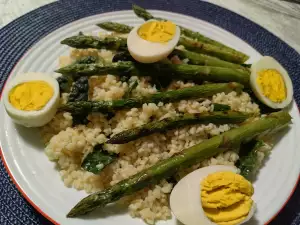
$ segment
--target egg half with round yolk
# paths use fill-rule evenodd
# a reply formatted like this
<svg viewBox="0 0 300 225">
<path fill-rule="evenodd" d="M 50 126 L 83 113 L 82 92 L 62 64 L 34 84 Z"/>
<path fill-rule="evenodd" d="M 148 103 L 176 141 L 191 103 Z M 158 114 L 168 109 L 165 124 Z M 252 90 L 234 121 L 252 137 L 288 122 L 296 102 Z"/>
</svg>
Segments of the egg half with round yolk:
<svg viewBox="0 0 300 225">
<path fill-rule="evenodd" d="M 171 53 L 177 44 L 179 40 L 180 36 L 180 28 L 173 23 L 169 21 L 162 21 L 150 20 L 140 26 L 135 27 L 129 34 L 127 39 L 127 43 L 128 49 L 132 57 L 137 61 L 143 63 L 153 63 L 165 58 Z"/>
<path fill-rule="evenodd" d="M 269 56 L 264 56 L 258 61 L 252 64 L 251 69 L 250 83 L 253 91 L 258 99 L 263 103 L 268 106 L 275 109 L 279 109 L 287 107 L 291 102 L 293 98 L 293 87 L 292 82 L 287 72 L 280 63 L 273 58 Z"/>
<path fill-rule="evenodd" d="M 170 206 L 173 213 L 179 221 L 186 225 L 216 225 L 218 224 L 239 225 L 248 221 L 254 214 L 256 207 L 254 202 L 247 195 L 246 197 L 248 201 L 243 205 L 242 201 L 238 201 L 245 197 L 242 193 L 237 196 L 229 196 L 229 194 L 236 194 L 237 190 L 236 189 L 231 193 L 229 187 L 225 187 L 224 183 L 227 183 L 230 187 L 232 181 L 236 180 L 234 174 L 238 176 L 242 183 L 240 187 L 242 191 L 248 188 L 250 194 L 254 192 L 251 183 L 244 178 L 237 174 L 237 169 L 232 166 L 215 165 L 217 166 L 210 166 L 198 169 L 184 177 L 176 184 L 171 193 L 170 198 Z M 203 204 L 207 205 L 220 204 L 219 207 L 226 203 L 226 201 L 229 201 L 231 205 L 227 207 L 223 210 L 218 208 L 208 210 L 203 208 Z M 210 176 L 215 174 L 218 179 L 216 180 L 211 179 L 203 184 L 202 182 Z M 232 180 L 226 180 L 226 176 L 222 174 L 217 174 L 218 172 L 230 173 Z M 224 219 L 223 222 L 213 222 L 208 216 L 216 219 L 217 220 Z M 204 196 L 202 190 L 204 187 L 209 194 Z M 235 208 L 236 205 L 241 203 L 242 208 Z M 244 213 L 242 217 L 237 218 L 237 213 L 240 217 L 240 213 Z M 212 195 L 210 201 L 207 201 L 210 193 Z M 220 193 L 222 188 L 224 188 L 224 194 Z M 211 191 L 209 186 L 214 186 Z M 234 199 L 236 199 L 237 203 L 233 203 Z"/>
<path fill-rule="evenodd" d="M 49 122 L 55 116 L 59 103 L 59 96 L 60 96 L 58 83 L 56 79 L 50 75 L 42 73 L 27 73 L 18 75 L 9 82 L 5 87 L 3 94 L 3 100 L 6 111 L 15 123 L 28 127 L 39 127 L 44 125 Z"/>
</svg>

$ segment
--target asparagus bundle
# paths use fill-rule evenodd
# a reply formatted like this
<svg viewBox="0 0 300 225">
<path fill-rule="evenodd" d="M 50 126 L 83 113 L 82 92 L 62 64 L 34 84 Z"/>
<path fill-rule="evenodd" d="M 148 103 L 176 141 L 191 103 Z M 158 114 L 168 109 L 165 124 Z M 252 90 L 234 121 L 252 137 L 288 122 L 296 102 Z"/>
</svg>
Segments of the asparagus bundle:
<svg viewBox="0 0 300 225">
<path fill-rule="evenodd" d="M 198 32 L 195 32 L 189 29 L 180 26 L 181 33 L 185 36 L 203 43 L 209 44 L 220 48 L 221 49 L 234 55 L 238 58 L 241 58 L 236 62 L 241 63 L 242 63 L 246 61 L 249 57 L 243 53 L 229 47 L 221 43 L 204 36 Z M 155 17 L 151 14 L 145 9 L 139 6 L 135 5 L 132 6 L 132 7 L 136 15 L 141 18 L 145 20 L 155 19 L 156 20 L 163 20 L 165 19 Z"/>
<path fill-rule="evenodd" d="M 109 37 L 103 38 L 103 39 L 92 36 L 80 35 L 76 35 L 78 36 L 73 36 L 65 39 L 61 41 L 61 44 L 64 44 L 74 48 L 84 49 L 91 48 L 101 49 L 116 50 L 127 50 L 127 40 L 123 38 L 115 37 Z"/>
<path fill-rule="evenodd" d="M 241 65 L 222 60 L 218 58 L 211 56 L 186 50 L 175 49 L 171 54 L 174 55 L 176 55 L 183 59 L 187 59 L 189 60 L 188 62 L 189 64 L 198 65 L 212 66 L 217 67 L 221 67 L 237 69 L 241 69 L 247 71 L 250 75 L 250 70 Z"/>
<path fill-rule="evenodd" d="M 210 123 L 219 124 L 231 124 L 242 123 L 251 116 L 249 114 L 234 112 L 230 112 L 226 113 L 222 112 L 211 112 L 213 113 L 194 114 L 178 116 L 173 118 L 168 118 L 158 121 L 151 122 L 144 125 L 115 134 L 112 138 L 107 141 L 107 143 L 114 144 L 123 144 L 155 133 L 161 132 L 165 132 L 169 130 L 178 128 L 189 125 L 198 124 L 206 124 Z"/>
<path fill-rule="evenodd" d="M 247 70 L 246 68 L 242 66 L 228 61 L 239 61 L 236 56 L 232 54 L 228 54 L 228 52 L 220 49 L 208 44 L 204 44 L 181 36 L 179 43 L 185 46 L 186 48 L 199 53 L 189 52 L 191 51 L 174 50 L 172 54 L 174 55 L 176 54 L 182 57 L 188 58 L 192 64 L 213 66 L 220 67 L 233 68 Z M 61 43 L 67 45 L 71 47 L 84 49 L 87 48 L 91 48 L 115 50 L 121 50 L 127 52 L 127 44 L 125 38 L 112 37 L 108 37 L 104 39 L 100 39 L 96 37 L 90 36 L 78 35 L 80 36 L 74 36 L 64 39 Z M 112 26 L 111 29 L 119 30 L 123 30 L 130 29 L 125 25 L 111 22 L 107 22 Z M 98 25 L 103 27 L 103 23 Z M 220 58 L 226 59 L 224 60 L 218 58 Z M 201 53 L 206 53 L 204 54 L 198 54 Z M 210 54 L 206 56 L 205 54 Z M 209 55 L 214 55 L 215 57 Z"/>
<path fill-rule="evenodd" d="M 116 201 L 123 197 L 134 193 L 146 187 L 157 183 L 161 180 L 169 177 L 174 174 L 180 169 L 185 168 L 202 161 L 207 158 L 211 157 L 226 150 L 240 146 L 240 144 L 245 142 L 267 132 L 274 131 L 287 125 L 288 125 L 291 120 L 290 116 L 287 112 L 281 111 L 282 112 L 277 112 L 261 118 L 251 123 L 247 123 L 237 128 L 227 131 L 220 135 L 215 136 L 196 145 L 186 149 L 170 158 L 163 160 L 152 166 L 102 191 L 97 192 L 90 195 L 81 200 L 67 215 L 69 217 L 74 217 L 88 213 L 97 208 L 105 207 L 109 203 Z"/>
<path fill-rule="evenodd" d="M 108 101 L 83 101 L 69 102 L 61 106 L 60 110 L 70 112 L 75 114 L 79 114 L 95 112 L 112 112 L 110 111 L 125 109 L 137 107 L 141 107 L 145 103 L 157 103 L 161 102 L 166 103 L 179 101 L 185 99 L 192 99 L 203 98 L 211 96 L 218 93 L 223 92 L 227 93 L 233 91 L 239 92 L 243 89 L 243 85 L 233 82 L 231 83 L 209 84 L 201 85 L 169 91 L 156 93 L 148 96 L 142 97 L 124 99 Z"/>
<path fill-rule="evenodd" d="M 74 36 L 64 39 L 60 44 L 65 44 L 71 47 L 82 49 L 91 48 L 101 49 L 116 50 L 127 50 L 127 41 L 125 38 L 115 37 L 107 37 L 103 39 L 97 38 L 97 37 L 81 35 L 76 35 L 78 36 Z M 213 45 L 198 41 L 193 40 L 182 36 L 179 40 L 178 44 L 183 45 L 186 49 L 200 53 L 202 53 L 214 56 L 223 60 L 235 63 L 243 63 L 245 60 L 239 54 L 235 52 L 231 52 L 225 49 Z M 116 26 L 121 26 L 121 24 L 117 24 Z M 125 26 L 124 30 L 127 28 Z M 120 29 L 122 28 L 117 28 Z"/>
<path fill-rule="evenodd" d="M 199 81 L 226 82 L 232 81 L 237 82 L 248 85 L 250 76 L 247 70 L 241 69 L 236 69 L 219 67 L 203 66 L 182 64 L 178 65 L 172 64 L 162 63 L 142 64 L 134 62 L 127 62 L 122 61 L 114 63 L 108 65 L 98 64 L 75 64 L 64 67 L 57 70 L 56 72 L 64 74 L 68 74 L 72 75 L 76 77 L 81 76 L 104 75 L 111 74 L 115 75 L 142 76 L 169 76 L 173 79 Z"/>
</svg>

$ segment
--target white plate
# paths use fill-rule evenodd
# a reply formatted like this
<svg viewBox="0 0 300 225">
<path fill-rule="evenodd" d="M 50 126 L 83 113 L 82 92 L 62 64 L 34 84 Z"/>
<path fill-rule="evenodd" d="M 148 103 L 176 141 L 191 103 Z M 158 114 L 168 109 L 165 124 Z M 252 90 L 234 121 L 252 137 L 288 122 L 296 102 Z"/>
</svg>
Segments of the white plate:
<svg viewBox="0 0 300 225">
<path fill-rule="evenodd" d="M 101 224 L 110 225 L 122 224 L 131 225 L 143 225 L 143 221 L 139 219 L 132 219 L 126 212 L 115 212 L 111 207 L 103 209 L 101 214 L 87 217 L 89 219 L 68 219 L 64 216 L 80 199 L 86 196 L 85 192 L 65 187 L 54 164 L 47 159 L 37 130 L 16 126 L 9 118 L 1 103 L 0 110 L 0 116 L 3 122 L 0 126 L 0 137 L 3 157 L 6 165 L 20 190 L 37 209 L 57 224 L 80 225 L 97 225 Z M 296 143 L 300 125 L 298 111 L 295 103 L 290 111 L 293 118 L 293 123 L 285 135 L 276 146 L 267 162 L 260 172 L 255 183 L 255 193 L 254 198 L 257 203 L 257 211 L 255 219 L 249 224 L 263 224 L 270 220 L 283 206 L 290 195 L 298 179 L 300 163 L 300 153 L 299 144 Z M 37 43 L 19 62 L 14 69 L 9 79 L 20 73 L 32 71 L 52 73 L 57 68 L 59 55 L 68 54 L 68 47 L 60 45 L 60 40 L 69 36 L 76 34 L 80 31 L 93 33 L 101 30 L 93 24 L 106 21 L 112 21 L 135 25 L 143 21 L 137 18 L 132 11 L 122 11 L 98 15 L 82 19 L 67 25 L 55 31 Z M 193 29 L 244 52 L 251 56 L 250 62 L 257 60 L 261 55 L 242 40 L 227 32 L 209 23 L 190 17 L 173 13 L 158 11 L 152 11 L 156 16 L 168 18 L 178 24 Z M 176 219 L 157 223 L 171 225 L 176 223 Z"/>
</svg>

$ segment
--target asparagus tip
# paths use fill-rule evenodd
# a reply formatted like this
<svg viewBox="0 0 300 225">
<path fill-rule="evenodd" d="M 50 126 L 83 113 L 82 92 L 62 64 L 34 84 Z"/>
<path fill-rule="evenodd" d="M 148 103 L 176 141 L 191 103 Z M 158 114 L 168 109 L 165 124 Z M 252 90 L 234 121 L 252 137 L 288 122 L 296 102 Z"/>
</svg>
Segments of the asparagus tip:
<svg viewBox="0 0 300 225">
<path fill-rule="evenodd" d="M 132 8 L 135 12 L 136 9 L 143 9 L 141 7 L 136 4 L 132 4 Z"/>
<path fill-rule="evenodd" d="M 63 74 L 64 72 L 63 68 L 60 68 L 54 71 L 54 72 Z"/>
<path fill-rule="evenodd" d="M 67 38 L 63 40 L 59 43 L 63 44 L 67 44 L 67 42 L 68 38 Z"/>
<path fill-rule="evenodd" d="M 243 90 L 244 86 L 244 85 L 241 84 L 236 82 L 230 82 L 229 84 L 230 88 L 231 88 L 235 91 L 239 93 Z"/>
</svg>

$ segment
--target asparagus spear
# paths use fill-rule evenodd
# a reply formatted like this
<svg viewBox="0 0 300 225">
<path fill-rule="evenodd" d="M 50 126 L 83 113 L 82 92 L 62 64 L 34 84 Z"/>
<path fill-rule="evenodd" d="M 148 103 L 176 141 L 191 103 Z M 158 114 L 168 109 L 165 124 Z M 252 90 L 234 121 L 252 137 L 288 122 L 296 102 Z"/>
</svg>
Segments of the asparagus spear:
<svg viewBox="0 0 300 225">
<path fill-rule="evenodd" d="M 89 48 L 103 49 L 116 50 L 127 50 L 127 40 L 123 38 L 115 37 L 107 37 L 103 39 L 98 38 L 93 36 L 79 35 L 75 36 L 73 36 L 65 39 L 61 41 L 61 44 L 64 44 L 74 48 L 84 49 Z"/>
<path fill-rule="evenodd" d="M 210 123 L 219 124 L 232 124 L 241 123 L 245 121 L 251 115 L 242 113 L 234 112 L 230 112 L 226 113 L 222 112 L 214 112 L 212 113 L 194 114 L 178 116 L 173 118 L 168 118 L 158 121 L 151 122 L 144 125 L 115 134 L 112 138 L 107 141 L 107 143 L 114 144 L 123 144 L 155 133 L 161 132 L 165 132 L 169 130 L 178 128 L 189 125 L 198 124 L 206 124 Z"/>
<path fill-rule="evenodd" d="M 173 78 L 184 80 L 200 81 L 223 82 L 230 82 L 232 81 L 241 83 L 247 85 L 249 84 L 250 75 L 249 75 L 248 71 L 241 69 L 236 69 L 217 67 L 203 66 L 183 64 L 168 64 L 158 63 L 154 64 L 155 68 L 159 73 L 170 76 Z"/>
<path fill-rule="evenodd" d="M 190 39 L 182 36 L 179 40 L 178 45 L 182 45 L 187 49 L 191 51 L 192 51 L 209 55 L 216 57 L 220 59 L 234 63 L 240 64 L 246 61 L 249 58 L 246 58 L 242 55 L 237 52 L 228 51 L 227 49 L 209 44 L 203 42 Z"/>
<path fill-rule="evenodd" d="M 163 92 L 156 93 L 148 96 L 142 97 L 133 98 L 116 100 L 108 101 L 84 101 L 70 102 L 66 104 L 61 106 L 60 110 L 66 111 L 77 114 L 96 112 L 110 112 L 116 110 L 126 109 L 136 107 L 141 107 L 145 103 L 156 103 L 162 102 L 166 103 L 179 101 L 185 99 L 190 99 L 203 98 L 211 96 L 217 93 L 223 92 L 227 93 L 233 91 L 239 92 L 243 89 L 243 85 L 238 83 L 230 82 L 232 83 L 209 84 L 201 85 L 175 90 Z"/>
<path fill-rule="evenodd" d="M 193 31 L 187 28 L 180 26 L 181 34 L 192 39 L 208 44 L 219 47 L 225 51 L 230 52 L 234 55 L 240 56 L 241 60 L 240 64 L 241 63 L 245 62 L 249 57 L 243 53 L 227 46 L 221 43 L 211 39 L 203 35 L 198 32 Z M 156 20 L 163 20 L 165 19 L 155 17 L 151 14 L 145 9 L 141 7 L 134 4 L 133 4 L 132 8 L 136 15 L 141 18 L 145 20 L 155 19 Z"/>
<path fill-rule="evenodd" d="M 241 69 L 237 69 L 217 67 L 204 66 L 181 64 L 179 65 L 162 63 L 144 64 L 133 62 L 128 62 L 120 61 L 109 65 L 97 64 L 77 64 L 71 65 L 58 69 L 56 72 L 64 74 L 69 74 L 75 76 L 81 76 L 104 75 L 111 74 L 115 75 L 144 76 L 152 76 L 163 77 L 168 76 L 173 79 L 199 81 L 226 82 L 234 81 L 248 85 L 250 76 L 246 70 Z"/>
<path fill-rule="evenodd" d="M 217 67 L 221 67 L 237 69 L 241 69 L 247 71 L 248 74 L 250 74 L 250 70 L 238 64 L 233 63 L 225 61 L 215 57 L 207 55 L 184 50 L 175 49 L 172 53 L 172 55 L 177 55 L 181 58 L 190 60 L 188 62 L 189 64 L 198 65 L 212 66 Z"/>
<path fill-rule="evenodd" d="M 148 20 L 154 19 L 157 20 L 163 20 L 165 19 L 155 17 L 145 9 L 135 4 L 133 4 L 132 7 L 133 10 L 136 15 L 141 18 L 147 21 Z"/>
<path fill-rule="evenodd" d="M 95 64 L 75 64 L 60 68 L 60 69 L 56 70 L 56 72 L 64 74 L 69 74 L 75 77 L 82 76 L 104 75 L 110 74 L 119 75 L 124 75 L 128 74 L 132 75 L 136 75 L 134 71 L 136 69 L 133 62 L 125 62 L 121 61 L 123 62 L 112 63 L 108 65 L 105 65 L 101 63 Z"/>
<path fill-rule="evenodd" d="M 102 22 L 104 23 L 100 23 L 96 25 L 103 29 L 110 31 L 113 31 L 119 33 L 129 33 L 133 28 L 134 27 L 130 26 L 127 25 L 114 22 Z"/>
<path fill-rule="evenodd" d="M 247 68 L 241 65 L 225 61 L 218 58 L 203 54 L 193 52 L 185 50 L 176 49 L 169 55 L 173 56 L 176 55 L 183 59 L 189 59 L 188 64 L 197 65 L 211 66 L 216 67 L 220 67 L 236 69 L 240 69 L 245 71 L 245 74 L 250 74 L 250 70 Z M 135 61 L 127 50 L 122 52 L 118 52 L 113 58 L 113 62 L 124 61 Z"/>
<path fill-rule="evenodd" d="M 242 143 L 249 141 L 257 136 L 265 133 L 288 125 L 291 120 L 290 116 L 287 112 L 281 111 L 282 112 L 277 112 L 261 118 L 251 123 L 247 123 L 237 128 L 227 131 L 220 135 L 215 136 L 196 145 L 186 149 L 170 158 L 163 160 L 152 166 L 102 191 L 97 192 L 90 195 L 81 200 L 67 215 L 69 217 L 74 217 L 88 213 L 97 208 L 101 208 L 112 202 L 116 201 L 123 197 L 134 193 L 146 187 L 157 183 L 161 180 L 169 177 L 176 173 L 180 169 L 185 168 L 202 161 L 207 158 L 211 157 L 224 151 L 238 146 Z"/>
</svg>

